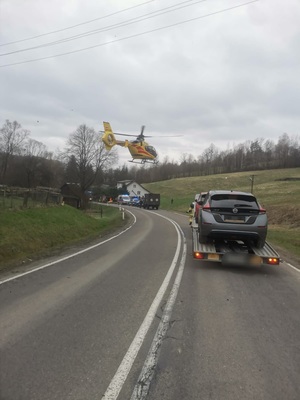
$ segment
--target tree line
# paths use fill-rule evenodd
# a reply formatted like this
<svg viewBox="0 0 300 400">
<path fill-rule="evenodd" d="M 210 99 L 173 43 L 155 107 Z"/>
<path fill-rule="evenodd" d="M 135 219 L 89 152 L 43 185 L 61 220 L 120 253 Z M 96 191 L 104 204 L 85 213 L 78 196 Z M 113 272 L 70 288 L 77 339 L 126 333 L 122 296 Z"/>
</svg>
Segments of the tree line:
<svg viewBox="0 0 300 400">
<path fill-rule="evenodd" d="M 57 154 L 48 151 L 43 143 L 30 138 L 30 132 L 22 127 L 18 122 L 6 120 L 0 131 L 0 185 L 15 186 L 27 188 L 33 188 L 38 186 L 55 188 L 59 188 L 66 182 L 78 184 L 82 193 L 92 188 L 99 194 L 111 195 L 114 191 L 117 182 L 124 180 L 134 180 L 140 183 L 146 183 L 177 178 L 223 173 L 227 173 L 268 169 L 300 167 L 300 142 L 299 137 L 290 137 L 287 133 L 283 133 L 276 142 L 259 138 L 239 144 L 225 150 L 219 150 L 213 143 L 197 157 L 187 153 L 183 154 L 180 160 L 171 161 L 166 157 L 156 165 L 138 165 L 117 167 L 118 156 L 115 149 L 107 152 L 101 140 L 101 134 L 83 123 L 68 137 L 65 148 Z"/>
<path fill-rule="evenodd" d="M 208 147 L 197 157 L 187 153 L 183 154 L 179 161 L 170 161 L 167 156 L 159 164 L 148 167 L 147 166 L 139 167 L 134 166 L 129 170 L 124 167 L 121 169 L 110 170 L 108 176 L 113 176 L 120 179 L 132 179 L 138 182 L 148 183 L 178 178 L 237 172 L 286 168 L 293 168 L 300 167 L 300 137 L 290 137 L 287 133 L 283 133 L 276 142 L 259 138 L 252 141 L 248 140 L 241 144 L 236 145 L 226 150 L 219 150 L 213 143 Z"/>
<path fill-rule="evenodd" d="M 82 194 L 94 184 L 102 185 L 103 179 L 103 172 L 117 161 L 117 154 L 115 151 L 107 152 L 101 140 L 101 135 L 92 128 L 90 128 L 83 124 L 78 127 L 75 132 L 71 133 L 67 140 L 65 148 L 55 155 L 47 150 L 46 146 L 41 142 L 30 138 L 30 132 L 22 127 L 17 121 L 6 121 L 0 131 L 0 185 L 13 186 L 28 188 L 40 187 L 59 188 L 66 182 L 78 184 Z"/>
</svg>

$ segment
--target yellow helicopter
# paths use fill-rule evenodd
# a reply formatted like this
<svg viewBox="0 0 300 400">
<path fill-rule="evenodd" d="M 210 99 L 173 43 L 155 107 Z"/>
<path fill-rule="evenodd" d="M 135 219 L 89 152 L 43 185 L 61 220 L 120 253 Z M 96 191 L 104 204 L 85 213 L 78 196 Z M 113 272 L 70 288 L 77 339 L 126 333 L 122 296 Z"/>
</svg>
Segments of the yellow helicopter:
<svg viewBox="0 0 300 400">
<path fill-rule="evenodd" d="M 145 140 L 144 132 L 145 126 L 142 126 L 140 134 L 133 141 L 125 140 L 124 141 L 116 139 L 115 135 L 128 136 L 136 136 L 118 133 L 113 133 L 109 122 L 103 122 L 104 128 L 104 133 L 102 137 L 102 140 L 105 145 L 106 150 L 110 151 L 113 146 L 118 145 L 123 147 L 127 147 L 133 159 L 128 161 L 132 162 L 142 164 L 148 163 L 157 164 L 158 160 L 157 159 L 158 155 L 154 147 L 149 145 Z"/>
</svg>

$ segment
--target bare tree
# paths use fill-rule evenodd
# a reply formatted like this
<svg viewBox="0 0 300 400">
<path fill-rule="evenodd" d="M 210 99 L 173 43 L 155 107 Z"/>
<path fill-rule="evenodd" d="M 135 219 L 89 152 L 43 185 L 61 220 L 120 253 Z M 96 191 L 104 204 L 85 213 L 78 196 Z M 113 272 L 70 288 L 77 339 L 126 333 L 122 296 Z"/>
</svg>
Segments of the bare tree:
<svg viewBox="0 0 300 400">
<path fill-rule="evenodd" d="M 299 167 L 300 165 L 300 140 L 299 142 L 300 136 L 295 136 L 291 138 L 291 143 L 290 152 L 289 163 L 290 167 Z"/>
<path fill-rule="evenodd" d="M 272 168 L 274 165 L 275 145 L 273 141 L 269 139 L 265 141 L 264 146 L 264 155 L 266 164 L 266 168 Z"/>
<path fill-rule="evenodd" d="M 23 149 L 24 157 L 24 168 L 26 172 L 27 178 L 27 185 L 29 188 L 32 187 L 38 183 L 35 178 L 40 175 L 44 166 L 44 160 L 48 158 L 49 154 L 45 145 L 42 143 L 33 139 L 28 139 Z"/>
<path fill-rule="evenodd" d="M 20 154 L 22 151 L 22 147 L 29 134 L 29 131 L 22 129 L 21 125 L 17 121 L 11 122 L 7 119 L 0 131 L 0 151 L 1 155 L 0 176 L 0 180 L 4 183 L 7 170 L 9 163 L 10 158 L 14 155 Z"/>
<path fill-rule="evenodd" d="M 47 148 L 43 143 L 33 139 L 28 139 L 25 144 L 23 148 L 23 155 L 27 156 L 38 157 L 48 158 L 48 154 Z"/>
<path fill-rule="evenodd" d="M 66 182 L 73 183 L 79 183 L 78 171 L 77 170 L 77 164 L 76 159 L 74 155 L 71 155 L 68 160 L 65 171 L 65 176 Z"/>
<path fill-rule="evenodd" d="M 217 156 L 218 152 L 218 150 L 216 146 L 212 143 L 210 146 L 203 151 L 202 156 L 204 160 L 205 164 L 205 168 L 206 174 L 212 174 L 213 172 L 212 165 L 213 167 L 213 162 Z"/>
<path fill-rule="evenodd" d="M 290 153 L 291 144 L 289 135 L 286 133 L 284 133 L 279 137 L 278 142 L 275 148 L 276 155 L 278 159 L 278 166 L 281 168 L 286 168 L 288 164 L 288 160 Z"/>
<path fill-rule="evenodd" d="M 69 135 L 69 137 L 64 155 L 69 161 L 72 156 L 72 164 L 77 170 L 73 171 L 77 177 L 77 181 L 80 185 L 80 189 L 83 199 L 85 191 L 94 183 L 97 176 L 101 170 L 106 169 L 113 165 L 117 160 L 117 152 L 113 149 L 108 152 L 105 148 L 101 138 L 101 134 L 83 124 L 79 126 L 75 132 Z"/>
</svg>

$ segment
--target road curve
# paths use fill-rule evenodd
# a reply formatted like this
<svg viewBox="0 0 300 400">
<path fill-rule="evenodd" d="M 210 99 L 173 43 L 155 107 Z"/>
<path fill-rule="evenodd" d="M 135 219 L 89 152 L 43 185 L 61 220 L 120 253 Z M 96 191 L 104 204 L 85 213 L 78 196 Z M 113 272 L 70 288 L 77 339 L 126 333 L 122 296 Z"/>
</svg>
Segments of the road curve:
<svg viewBox="0 0 300 400">
<path fill-rule="evenodd" d="M 56 263 L 44 261 L 35 271 L 4 282 L 0 285 L 0 326 L 1 332 L 0 345 L 1 349 L 0 398 L 29 400 L 42 399 L 99 399 L 105 394 L 116 372 L 142 326 L 145 334 L 139 337 L 139 347 L 134 343 L 135 356 L 123 382 L 118 381 L 117 394 L 125 398 L 130 396 L 161 317 L 180 263 L 184 243 L 179 229 L 173 222 L 154 213 L 135 209 L 136 221 L 125 233 L 74 257 L 64 257 L 61 262 Z M 147 330 L 143 323 L 148 315 Z M 149 309 L 152 314 L 152 320 L 148 319 Z"/>
<path fill-rule="evenodd" d="M 103 399 L 192 400 L 212 399 L 233 400 L 295 400 L 300 398 L 299 382 L 300 370 L 300 305 L 300 273 L 284 264 L 277 266 L 226 268 L 218 264 L 192 260 L 191 233 L 186 216 L 162 211 L 150 211 L 128 208 L 136 217 L 136 223 L 125 233 L 88 251 L 0 285 L 0 345 L 1 349 L 0 400 L 64 399 L 85 400 Z M 44 261 L 38 267 L 46 266 Z"/>
</svg>

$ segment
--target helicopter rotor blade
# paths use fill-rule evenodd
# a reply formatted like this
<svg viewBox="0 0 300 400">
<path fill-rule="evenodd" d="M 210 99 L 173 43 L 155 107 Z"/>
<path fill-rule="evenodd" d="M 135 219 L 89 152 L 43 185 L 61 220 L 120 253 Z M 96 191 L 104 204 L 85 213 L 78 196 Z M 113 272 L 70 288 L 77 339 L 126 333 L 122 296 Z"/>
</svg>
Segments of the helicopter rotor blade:
<svg viewBox="0 0 300 400">
<path fill-rule="evenodd" d="M 136 135 L 132 134 L 126 134 L 115 132 L 113 133 L 116 135 L 123 136 L 127 136 L 136 137 Z"/>
<path fill-rule="evenodd" d="M 160 138 L 175 137 L 181 137 L 185 135 L 179 135 L 181 134 L 177 135 L 167 135 L 155 136 L 156 138 Z"/>
<path fill-rule="evenodd" d="M 180 137 L 185 136 L 180 134 L 178 135 L 145 135 L 143 134 L 145 127 L 145 125 L 144 124 L 141 128 L 141 132 L 139 135 L 133 134 L 126 134 L 122 133 L 114 132 L 115 135 L 124 136 L 135 137 L 152 138 L 152 137 L 159 138 L 176 137 Z M 102 130 L 98 131 L 101 133 L 103 133 L 106 131 L 100 131 Z"/>
</svg>

